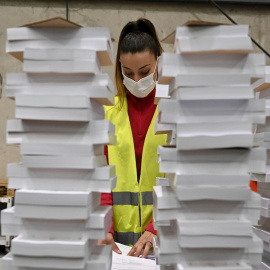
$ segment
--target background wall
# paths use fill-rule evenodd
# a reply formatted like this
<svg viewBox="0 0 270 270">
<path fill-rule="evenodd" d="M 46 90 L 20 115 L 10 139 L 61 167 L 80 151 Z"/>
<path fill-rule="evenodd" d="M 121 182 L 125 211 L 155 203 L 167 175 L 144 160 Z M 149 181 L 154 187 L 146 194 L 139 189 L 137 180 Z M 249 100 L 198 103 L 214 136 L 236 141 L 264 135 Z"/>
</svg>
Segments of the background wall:
<svg viewBox="0 0 270 270">
<path fill-rule="evenodd" d="M 126 1 L 90 1 L 70 0 L 69 5 L 69 12 L 70 20 L 83 26 L 108 26 L 112 35 L 115 52 L 117 47 L 117 42 L 121 29 L 128 21 L 137 19 L 140 17 L 145 17 L 151 20 L 155 26 L 161 40 L 162 39 L 188 20 L 202 20 L 229 23 L 228 19 L 222 15 L 212 4 L 178 3 L 165 3 Z M 5 73 L 22 72 L 22 64 L 11 56 L 5 53 L 6 29 L 58 16 L 66 18 L 65 1 L 61 1 L 55 0 L 51 1 L 41 0 L 32 1 L 22 0 L 8 0 L 4 1 L 0 0 L 0 73 L 3 77 L 2 88 L 2 97 L 0 100 L 0 179 L 6 179 L 6 164 L 20 161 L 19 146 L 6 146 L 6 119 L 14 119 L 14 102 L 5 97 Z M 250 24 L 250 35 L 269 52 L 270 50 L 270 36 L 269 32 L 270 18 L 270 6 L 257 6 L 218 4 L 239 24 Z M 104 70 L 113 78 L 113 66 Z M 165 51 L 172 51 L 172 45 L 164 46 Z M 270 65 L 270 59 L 266 57 L 267 65 Z M 261 51 L 255 47 L 256 53 Z"/>
</svg>

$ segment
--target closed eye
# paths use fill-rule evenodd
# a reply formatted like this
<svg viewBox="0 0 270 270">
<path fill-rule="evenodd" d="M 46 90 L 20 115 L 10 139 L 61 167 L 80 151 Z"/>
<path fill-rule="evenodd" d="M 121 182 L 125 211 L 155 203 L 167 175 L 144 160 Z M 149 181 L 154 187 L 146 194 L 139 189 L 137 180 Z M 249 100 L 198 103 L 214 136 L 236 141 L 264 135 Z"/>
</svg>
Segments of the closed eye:
<svg viewBox="0 0 270 270">
<path fill-rule="evenodd" d="M 148 74 L 150 70 L 143 72 L 140 73 L 143 75 L 147 75 Z"/>
<path fill-rule="evenodd" d="M 127 76 L 129 76 L 133 75 L 133 73 L 129 73 L 125 72 L 126 77 Z"/>
</svg>

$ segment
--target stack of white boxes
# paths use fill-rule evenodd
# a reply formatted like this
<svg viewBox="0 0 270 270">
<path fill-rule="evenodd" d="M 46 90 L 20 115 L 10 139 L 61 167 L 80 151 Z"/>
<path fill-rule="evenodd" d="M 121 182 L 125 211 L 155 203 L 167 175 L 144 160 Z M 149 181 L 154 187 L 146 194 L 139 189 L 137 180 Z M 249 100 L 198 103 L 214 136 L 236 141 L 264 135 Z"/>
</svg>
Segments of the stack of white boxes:
<svg viewBox="0 0 270 270">
<path fill-rule="evenodd" d="M 252 82 L 264 77 L 265 59 L 263 54 L 251 53 L 252 46 L 248 31 L 248 26 L 207 26 L 195 25 L 191 26 L 178 27 L 174 38 L 168 37 L 175 45 L 175 53 L 163 53 L 159 62 L 159 84 L 167 84 L 169 99 L 160 98 L 157 133 L 169 133 L 168 145 L 158 148 L 160 171 L 167 175 L 169 186 L 154 186 L 154 196 L 153 217 L 159 233 L 154 245 L 158 263 L 162 269 L 203 270 L 213 269 L 226 270 L 250 270 L 260 264 L 262 253 L 262 242 L 252 230 L 252 225 L 257 224 L 260 214 L 260 195 L 251 191 L 249 187 L 250 173 L 263 173 L 266 168 L 266 152 L 264 148 L 253 148 L 254 135 L 252 130 L 253 124 L 263 124 L 266 118 L 264 101 L 255 99 Z"/>
<path fill-rule="evenodd" d="M 254 230 L 257 235 L 263 240 L 263 250 L 262 263 L 255 269 L 259 270 L 263 270 L 270 269 L 270 168 L 269 170 L 270 162 L 270 123 L 270 101 L 270 68 L 268 65 L 265 69 L 265 77 L 260 81 L 254 83 L 255 87 L 255 91 L 257 91 L 257 96 L 260 98 L 265 99 L 266 105 L 266 123 L 262 125 L 257 125 L 255 137 L 254 141 L 254 145 L 258 147 L 265 147 L 267 150 L 267 166 L 266 170 L 264 174 L 253 174 L 253 178 L 257 183 L 258 193 L 262 196 L 261 201 L 261 216 L 259 221 L 258 226 L 254 226 Z M 261 84 L 259 83 L 264 82 Z"/>
<path fill-rule="evenodd" d="M 19 59 L 23 58 L 23 69 L 25 73 L 7 74 L 6 83 L 6 95 L 15 100 L 15 120 L 7 120 L 7 144 L 19 144 L 22 157 L 22 163 L 8 165 L 9 186 L 16 189 L 15 206 L 2 212 L 2 233 L 8 235 L 18 235 L 12 242 L 11 252 L 3 258 L 3 269 L 91 269 L 108 270 L 111 266 L 111 246 L 96 246 L 98 239 L 104 239 L 111 226 L 112 218 L 112 206 L 100 206 L 100 192 L 110 192 L 116 185 L 115 167 L 107 165 L 104 149 L 104 144 L 115 144 L 114 126 L 104 118 L 104 105 L 113 105 L 115 92 L 113 84 L 108 75 L 102 74 L 101 66 L 112 64 L 112 43 L 108 28 L 81 27 L 60 18 L 56 18 L 26 27 L 7 29 L 7 50 Z"/>
</svg>

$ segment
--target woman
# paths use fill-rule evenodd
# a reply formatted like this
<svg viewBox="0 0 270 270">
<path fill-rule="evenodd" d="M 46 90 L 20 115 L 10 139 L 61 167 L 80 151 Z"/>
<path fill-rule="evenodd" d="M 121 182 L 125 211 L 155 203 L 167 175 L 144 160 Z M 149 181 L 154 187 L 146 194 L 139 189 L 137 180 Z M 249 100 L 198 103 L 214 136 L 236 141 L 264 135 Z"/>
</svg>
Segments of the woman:
<svg viewBox="0 0 270 270">
<path fill-rule="evenodd" d="M 121 32 L 119 40 L 116 60 L 115 79 L 117 91 L 117 96 L 115 100 L 115 106 L 106 107 L 106 118 L 110 120 L 116 127 L 117 145 L 113 146 L 108 146 L 107 153 L 109 164 L 116 165 L 117 185 L 111 194 L 102 194 L 101 200 L 101 204 L 106 205 L 113 205 L 113 226 L 105 240 L 98 242 L 101 244 L 111 244 L 114 251 L 121 253 L 114 241 L 127 245 L 134 245 L 128 255 L 140 256 L 143 250 L 143 257 L 146 257 L 150 249 L 153 245 L 153 237 L 156 237 L 156 231 L 153 226 L 152 215 L 152 191 L 156 181 L 156 177 L 161 177 L 164 175 L 159 173 L 157 158 L 157 146 L 166 144 L 166 135 L 154 135 L 155 119 L 157 115 L 157 109 L 154 103 L 155 91 L 155 86 L 157 78 L 157 67 L 158 59 L 162 51 L 154 26 L 148 19 L 140 19 L 139 20 L 127 23 Z"/>
</svg>

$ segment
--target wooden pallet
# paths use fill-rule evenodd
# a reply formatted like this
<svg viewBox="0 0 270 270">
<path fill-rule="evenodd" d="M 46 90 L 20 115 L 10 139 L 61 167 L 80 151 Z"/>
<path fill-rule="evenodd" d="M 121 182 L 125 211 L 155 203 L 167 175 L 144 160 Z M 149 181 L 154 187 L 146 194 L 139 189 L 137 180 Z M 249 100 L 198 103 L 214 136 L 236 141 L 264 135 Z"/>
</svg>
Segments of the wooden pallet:
<svg viewBox="0 0 270 270">
<path fill-rule="evenodd" d="M 4 180 L 0 182 L 0 197 L 14 197 L 15 190 L 14 189 L 10 189 L 8 188 L 8 184 L 6 180 Z"/>
</svg>

